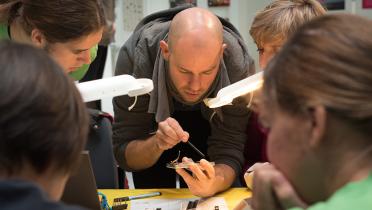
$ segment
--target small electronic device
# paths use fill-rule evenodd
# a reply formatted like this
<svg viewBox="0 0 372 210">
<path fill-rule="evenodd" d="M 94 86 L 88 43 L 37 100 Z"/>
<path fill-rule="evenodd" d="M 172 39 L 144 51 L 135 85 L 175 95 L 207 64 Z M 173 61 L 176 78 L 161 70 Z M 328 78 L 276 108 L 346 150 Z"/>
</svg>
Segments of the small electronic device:
<svg viewBox="0 0 372 210">
<path fill-rule="evenodd" d="M 199 165 L 199 162 L 189 162 L 191 163 L 185 162 L 169 162 L 171 163 L 167 163 L 166 166 L 168 168 L 177 169 L 182 168 L 186 169 L 184 168 L 189 168 L 190 165 L 193 164 Z M 213 162 L 208 162 L 213 166 L 216 164 Z"/>
<path fill-rule="evenodd" d="M 186 169 L 189 168 L 190 165 L 193 164 L 199 165 L 201 163 L 197 162 L 180 162 L 178 161 L 180 157 L 180 152 L 179 150 L 177 158 L 175 160 L 171 161 L 168 163 L 166 165 L 167 168 L 177 169 L 182 168 Z M 204 154 L 200 152 L 195 146 L 191 146 L 194 147 L 192 148 L 198 150 L 198 152 L 199 152 L 204 155 Z M 208 162 L 213 166 L 216 164 L 213 162 Z"/>
</svg>

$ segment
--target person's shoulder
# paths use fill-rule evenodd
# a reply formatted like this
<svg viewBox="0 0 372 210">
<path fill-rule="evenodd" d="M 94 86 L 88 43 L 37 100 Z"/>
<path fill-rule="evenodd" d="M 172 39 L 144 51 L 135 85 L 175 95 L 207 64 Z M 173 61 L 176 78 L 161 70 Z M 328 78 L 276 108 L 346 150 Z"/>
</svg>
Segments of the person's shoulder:
<svg viewBox="0 0 372 210">
<path fill-rule="evenodd" d="M 324 202 L 320 202 L 307 209 L 310 210 L 335 210 L 364 209 L 370 209 L 372 206 L 372 174 L 368 178 L 357 182 L 353 182 L 346 185 L 340 189 L 331 196 L 328 200 Z"/>
<path fill-rule="evenodd" d="M 0 40 L 7 39 L 9 39 L 8 30 L 8 25 L 1 23 L 0 24 Z"/>
<path fill-rule="evenodd" d="M 162 40 L 166 39 L 166 37 L 168 33 L 171 21 L 166 21 L 154 20 L 142 26 L 140 36 L 139 34 L 139 38 L 140 42 L 141 40 L 146 42 L 148 46 L 153 46 L 153 45 L 157 46 L 159 45 L 159 41 Z"/>
<path fill-rule="evenodd" d="M 86 210 L 88 209 L 79 206 L 75 206 L 69 205 L 59 202 L 60 203 L 54 202 L 51 206 L 50 204 L 48 205 L 44 205 L 43 209 L 46 210 Z"/>
<path fill-rule="evenodd" d="M 226 67 L 227 72 L 229 76 L 230 82 L 236 82 L 241 80 L 256 73 L 254 61 L 250 55 L 246 46 L 243 40 L 225 32 L 224 42 L 226 45 L 226 49 L 224 50 L 223 57 L 224 64 Z"/>
<path fill-rule="evenodd" d="M 31 182 L 17 180 L 13 181 L 4 181 L 6 180 L 0 182 L 0 196 L 2 200 L 0 204 L 2 207 L 1 209 L 5 210 L 9 209 L 13 210 L 17 210 L 30 209 L 31 206 L 33 209 L 54 210 L 83 210 L 83 208 L 76 206 L 70 206 L 62 203 L 49 200 L 43 190 L 35 184 Z"/>
<path fill-rule="evenodd" d="M 223 33 L 224 37 L 224 44 L 226 44 L 226 48 L 224 51 L 223 59 L 229 76 L 230 82 L 236 82 L 247 77 L 256 73 L 255 68 L 254 61 L 250 55 L 243 39 L 237 29 L 233 27 L 230 23 L 228 24 L 224 23 L 224 29 Z"/>
<path fill-rule="evenodd" d="M 126 48 L 134 50 L 133 53 L 143 54 L 142 56 L 149 57 L 147 56 L 153 57 L 159 49 L 159 42 L 164 39 L 165 39 L 167 34 L 169 30 L 170 22 L 168 21 L 161 21 L 156 19 L 143 24 L 144 25 L 139 25 L 125 44 Z M 150 53 L 150 55 L 147 54 Z"/>
</svg>

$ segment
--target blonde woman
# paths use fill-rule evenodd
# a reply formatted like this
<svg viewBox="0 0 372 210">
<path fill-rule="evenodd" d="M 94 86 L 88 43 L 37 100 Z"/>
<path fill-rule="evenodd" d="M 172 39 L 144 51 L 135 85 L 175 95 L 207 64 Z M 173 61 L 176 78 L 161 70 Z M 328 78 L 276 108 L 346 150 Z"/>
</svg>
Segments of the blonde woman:
<svg viewBox="0 0 372 210">
<path fill-rule="evenodd" d="M 324 15 L 327 12 L 317 0 L 277 0 L 272 2 L 262 10 L 258 12 L 253 21 L 250 29 L 250 33 L 256 44 L 259 52 L 259 67 L 263 70 L 272 57 L 277 53 L 286 41 L 300 26 L 314 18 Z M 244 154 L 245 156 L 244 172 L 255 163 L 268 161 L 266 153 L 266 144 L 267 132 L 258 125 L 256 113 L 252 113 L 248 123 L 247 134 L 248 137 L 246 142 Z M 258 113 L 259 111 L 256 106 L 258 98 L 259 92 L 255 91 L 253 101 L 251 108 Z"/>
<path fill-rule="evenodd" d="M 263 70 L 272 57 L 276 54 L 288 38 L 303 24 L 316 17 L 324 15 L 326 12 L 322 5 L 316 0 L 276 0 L 266 6 L 263 10 L 258 12 L 253 21 L 250 30 L 250 34 L 256 43 L 259 54 L 259 67 Z"/>
</svg>

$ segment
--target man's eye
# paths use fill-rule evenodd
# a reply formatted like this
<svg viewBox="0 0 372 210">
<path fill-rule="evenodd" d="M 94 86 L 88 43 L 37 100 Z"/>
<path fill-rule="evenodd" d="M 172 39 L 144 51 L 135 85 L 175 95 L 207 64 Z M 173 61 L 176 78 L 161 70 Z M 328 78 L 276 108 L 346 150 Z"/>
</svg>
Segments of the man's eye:
<svg viewBox="0 0 372 210">
<path fill-rule="evenodd" d="M 183 74 L 190 74 L 191 72 L 186 70 L 180 69 L 179 68 L 179 72 Z"/>
<path fill-rule="evenodd" d="M 206 71 L 208 72 L 203 72 L 204 75 L 209 75 L 213 72 L 211 71 Z"/>
</svg>

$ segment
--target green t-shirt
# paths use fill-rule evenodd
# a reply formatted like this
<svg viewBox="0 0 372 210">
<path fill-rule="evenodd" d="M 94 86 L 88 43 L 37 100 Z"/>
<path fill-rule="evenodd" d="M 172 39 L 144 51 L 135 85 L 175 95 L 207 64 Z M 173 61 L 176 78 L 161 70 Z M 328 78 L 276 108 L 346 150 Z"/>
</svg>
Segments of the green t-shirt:
<svg viewBox="0 0 372 210">
<path fill-rule="evenodd" d="M 353 182 L 349 183 L 340 189 L 331 196 L 327 201 L 323 202 L 319 202 L 307 208 L 307 210 L 372 210 L 372 171 L 369 176 L 365 179 L 357 182 Z M 292 208 L 288 210 L 303 210 L 300 208 Z"/>
<path fill-rule="evenodd" d="M 8 29 L 7 25 L 0 24 L 0 40 L 4 39 L 8 39 L 9 40 L 10 38 L 8 33 Z"/>
<path fill-rule="evenodd" d="M 85 64 L 75 71 L 70 73 L 70 75 L 74 80 L 78 80 L 82 79 L 88 70 L 89 69 L 89 65 L 87 64 Z M 0 24 L 0 40 L 5 39 L 10 40 L 9 34 L 8 31 L 8 26 L 3 24 Z M 96 58 L 97 55 L 98 45 L 96 45 L 90 49 L 91 62 L 92 61 Z"/>
</svg>

